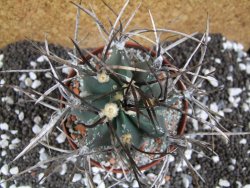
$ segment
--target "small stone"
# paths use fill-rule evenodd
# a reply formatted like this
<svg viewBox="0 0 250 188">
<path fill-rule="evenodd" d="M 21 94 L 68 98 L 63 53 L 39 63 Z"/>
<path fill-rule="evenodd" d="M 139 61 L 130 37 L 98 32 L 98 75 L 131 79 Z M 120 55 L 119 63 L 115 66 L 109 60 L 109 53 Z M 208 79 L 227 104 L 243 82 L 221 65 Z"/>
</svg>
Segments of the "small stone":
<svg viewBox="0 0 250 188">
<path fill-rule="evenodd" d="M 95 174 L 99 173 L 99 171 L 100 171 L 98 167 L 92 167 L 92 171 L 94 175 Z"/>
<path fill-rule="evenodd" d="M 174 162 L 175 161 L 175 157 L 173 155 L 169 155 L 168 157 L 169 163 Z"/>
<path fill-rule="evenodd" d="M 134 180 L 132 184 L 132 187 L 134 188 L 138 188 L 139 186 L 138 181 Z"/>
<path fill-rule="evenodd" d="M 211 76 L 207 76 L 207 79 L 212 86 L 214 87 L 218 87 L 219 83 L 217 79 Z"/>
<path fill-rule="evenodd" d="M 246 66 L 246 73 L 249 74 L 250 74 L 250 63 L 247 63 Z"/>
<path fill-rule="evenodd" d="M 18 116 L 18 117 L 21 122 L 24 118 L 24 113 L 22 111 Z"/>
<path fill-rule="evenodd" d="M 9 175 L 9 166 L 6 164 L 4 164 L 1 168 L 1 173 L 5 175 Z"/>
<path fill-rule="evenodd" d="M 2 61 L 4 57 L 4 54 L 0 54 L 0 61 Z"/>
<path fill-rule="evenodd" d="M 191 149 L 187 149 L 187 151 L 186 149 L 184 154 L 188 161 L 189 160 L 191 159 L 192 153 L 193 151 Z"/>
<path fill-rule="evenodd" d="M 200 170 L 201 169 L 201 165 L 197 164 L 199 165 L 196 165 L 194 166 L 195 170 Z"/>
<path fill-rule="evenodd" d="M 32 80 L 36 80 L 37 79 L 37 75 L 33 72 L 29 72 L 29 76 Z"/>
<path fill-rule="evenodd" d="M 64 132 L 60 133 L 56 138 L 56 140 L 58 143 L 62 143 L 65 142 L 66 138 L 66 136 Z"/>
<path fill-rule="evenodd" d="M 1 155 L 2 157 L 6 156 L 7 152 L 4 150 L 2 150 Z"/>
<path fill-rule="evenodd" d="M 10 130 L 11 134 L 16 135 L 18 132 L 18 130 L 11 130 L 11 132 Z"/>
<path fill-rule="evenodd" d="M 216 102 L 214 102 L 210 104 L 210 109 L 215 112 L 218 112 L 218 104 L 217 106 Z"/>
<path fill-rule="evenodd" d="M 247 142 L 248 141 L 244 138 L 242 139 L 241 139 L 239 143 L 245 145 Z"/>
<path fill-rule="evenodd" d="M 229 165 L 228 168 L 229 171 L 231 171 L 235 170 L 235 167 L 233 165 Z"/>
<path fill-rule="evenodd" d="M 37 65 L 38 64 L 34 61 L 31 61 L 30 64 L 34 69 Z"/>
<path fill-rule="evenodd" d="M 67 171 L 67 166 L 64 162 L 61 166 L 60 176 L 61 175 L 65 175 Z"/>
<path fill-rule="evenodd" d="M 1 134 L 1 139 L 6 140 L 11 138 L 6 134 Z"/>
<path fill-rule="evenodd" d="M 15 144 L 9 144 L 8 146 L 9 150 L 13 150 L 17 148 L 17 145 Z"/>
<path fill-rule="evenodd" d="M 219 156 L 212 156 L 212 159 L 214 163 L 218 163 L 220 161 Z"/>
<path fill-rule="evenodd" d="M 246 70 L 246 65 L 242 63 L 239 63 L 239 69 L 242 71 Z"/>
<path fill-rule="evenodd" d="M 221 64 L 221 59 L 217 58 L 214 59 L 215 63 L 220 64 Z"/>
<path fill-rule="evenodd" d="M 23 74 L 19 77 L 19 81 L 24 81 L 26 79 L 27 75 L 25 73 Z"/>
<path fill-rule="evenodd" d="M 156 177 L 156 175 L 152 173 L 148 173 L 150 174 L 147 174 L 147 177 L 152 181 L 154 181 Z"/>
<path fill-rule="evenodd" d="M 250 188 L 250 184 L 247 184 L 242 187 L 244 188 Z"/>
<path fill-rule="evenodd" d="M 219 185 L 222 186 L 226 187 L 230 187 L 230 182 L 228 180 L 220 179 L 219 181 Z"/>
<path fill-rule="evenodd" d="M 3 101 L 1 102 L 6 102 L 6 103 L 11 105 L 14 104 L 14 99 L 13 101 L 12 97 L 8 96 L 4 97 L 3 96 L 1 100 Z"/>
<path fill-rule="evenodd" d="M 249 105 L 247 103 L 243 103 L 242 108 L 242 109 L 244 112 L 248 112 L 250 109 Z"/>
<path fill-rule="evenodd" d="M 231 160 L 230 160 L 233 165 L 237 164 L 236 163 L 236 159 L 235 158 L 231 158 Z"/>
<path fill-rule="evenodd" d="M 1 148 L 5 148 L 8 147 L 9 143 L 9 141 L 7 140 L 0 140 L 0 146 Z"/>
<path fill-rule="evenodd" d="M 81 180 L 82 176 L 81 174 L 77 173 L 75 174 L 74 175 L 72 181 L 72 182 L 76 182 L 80 180 Z"/>
<path fill-rule="evenodd" d="M 40 55 L 42 56 L 38 57 L 36 61 L 39 62 L 43 62 L 48 59 L 47 58 L 45 55 Z"/>
<path fill-rule="evenodd" d="M 41 118 L 40 116 L 35 116 L 34 120 L 33 120 L 35 123 L 39 125 L 40 124 L 42 119 Z"/>
<path fill-rule="evenodd" d="M 33 133 L 37 134 L 41 132 L 41 129 L 36 123 L 32 128 Z"/>
<path fill-rule="evenodd" d="M 12 184 L 12 186 L 11 184 L 9 188 L 17 188 L 15 184 Z"/>
<path fill-rule="evenodd" d="M 101 181 L 100 184 L 98 184 L 97 188 L 105 188 L 106 187 L 104 181 Z"/>
<path fill-rule="evenodd" d="M 101 180 L 102 182 L 100 174 L 96 174 L 95 176 L 94 174 L 93 181 L 94 183 L 99 184 L 100 184 Z"/>
<path fill-rule="evenodd" d="M 24 82 L 27 87 L 30 87 L 32 85 L 32 81 L 29 77 L 27 78 L 26 78 Z"/>
<path fill-rule="evenodd" d="M 237 96 L 242 93 L 242 88 L 229 88 L 228 91 L 229 96 Z"/>
<path fill-rule="evenodd" d="M 14 175 L 19 173 L 19 171 L 18 167 L 12 167 L 9 172 L 10 172 L 10 174 Z"/>
<path fill-rule="evenodd" d="M 22 141 L 18 138 L 16 138 L 12 140 L 11 143 L 13 144 L 17 144 L 21 142 Z"/>
<path fill-rule="evenodd" d="M 41 85 L 41 81 L 39 80 L 34 80 L 31 86 L 34 90 L 35 89 L 37 88 Z"/>
</svg>

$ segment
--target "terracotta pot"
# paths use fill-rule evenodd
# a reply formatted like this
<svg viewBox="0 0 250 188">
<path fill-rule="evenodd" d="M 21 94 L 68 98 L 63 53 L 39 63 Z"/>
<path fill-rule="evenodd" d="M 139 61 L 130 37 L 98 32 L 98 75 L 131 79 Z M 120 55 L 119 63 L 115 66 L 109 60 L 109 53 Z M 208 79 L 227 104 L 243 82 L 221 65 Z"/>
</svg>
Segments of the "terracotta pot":
<svg viewBox="0 0 250 188">
<path fill-rule="evenodd" d="M 156 52 L 151 49 L 131 42 L 127 42 L 125 45 L 126 48 L 132 48 L 137 49 L 143 51 L 147 50 L 146 51 L 150 53 L 152 57 L 156 56 Z M 181 136 L 184 132 L 186 127 L 187 115 L 183 114 L 182 113 L 178 126 L 177 131 L 177 135 Z M 68 135 L 68 141 L 71 146 L 74 150 L 78 148 L 76 144 L 70 138 L 70 134 L 67 128 L 66 127 L 67 121 L 66 121 L 62 124 L 64 132 Z M 162 161 L 162 159 L 158 159 L 151 162 L 145 165 L 140 166 L 139 169 L 142 170 L 147 170 L 156 165 Z M 187 113 L 188 104 L 186 100 L 182 100 L 182 110 Z M 100 47 L 91 52 L 93 53 L 91 54 L 97 55 L 101 53 L 102 53 L 104 47 Z M 98 162 L 92 159 L 91 160 L 91 164 L 94 166 L 102 168 L 103 166 Z M 173 153 L 176 149 L 176 147 L 172 145 L 171 144 L 167 150 L 168 153 Z M 184 84 L 180 81 L 177 82 L 180 91 L 181 90 L 185 90 L 186 88 Z M 76 73 L 73 69 L 68 76 L 68 78 L 75 77 Z M 163 59 L 163 64 L 173 67 L 175 67 L 166 60 L 168 59 Z M 124 171 L 121 169 L 112 169 L 112 172 L 117 173 L 121 173 Z M 106 170 L 110 170 L 112 166 L 109 166 L 104 168 L 106 168 Z M 86 56 L 86 59 L 91 59 L 91 56 Z M 69 81 L 65 84 L 69 87 L 70 83 Z M 73 90 L 76 94 L 78 93 L 77 89 Z M 62 100 L 64 100 L 63 97 Z"/>
</svg>

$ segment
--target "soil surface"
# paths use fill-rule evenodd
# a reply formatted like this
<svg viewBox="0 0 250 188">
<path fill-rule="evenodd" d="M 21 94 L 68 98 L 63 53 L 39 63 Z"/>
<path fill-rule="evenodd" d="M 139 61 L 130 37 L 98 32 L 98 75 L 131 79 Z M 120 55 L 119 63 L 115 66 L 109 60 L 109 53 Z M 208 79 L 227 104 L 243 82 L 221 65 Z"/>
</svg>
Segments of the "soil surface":
<svg viewBox="0 0 250 188">
<path fill-rule="evenodd" d="M 250 65 L 250 61 L 249 54 L 242 51 L 241 46 L 236 43 L 229 42 L 219 34 L 211 36 L 204 62 L 207 63 L 203 68 L 212 70 L 213 66 L 216 70 L 214 75 L 217 79 L 219 84 L 225 86 L 221 90 L 211 93 L 201 99 L 208 107 L 223 112 L 225 119 L 221 119 L 220 122 L 228 131 L 235 133 L 250 132 L 250 118 L 249 114 L 250 100 L 250 71 L 248 72 Z M 241 187 L 250 183 L 250 150 L 249 146 L 250 140 L 250 135 L 236 135 L 230 136 L 229 143 L 225 144 L 220 137 L 214 136 L 196 136 L 195 139 L 206 141 L 214 146 L 214 150 L 219 156 L 209 155 L 210 159 L 200 155 L 195 152 L 197 148 L 193 146 L 193 150 L 185 152 L 185 156 L 190 156 L 190 161 L 201 175 L 207 183 L 197 180 L 201 187 Z M 35 105 L 25 95 L 10 88 L 0 87 L 0 114 L 1 134 L 0 179 L 7 179 L 11 175 L 5 175 L 3 166 L 12 161 L 15 157 L 29 142 L 35 135 L 33 130 L 35 125 L 41 127 L 48 122 L 52 111 L 40 105 Z M 35 50 L 30 42 L 26 41 L 22 41 L 8 45 L 0 50 L 0 54 L 4 54 L 3 62 L 3 66 L 0 70 L 13 70 L 40 68 L 48 68 L 48 63 L 42 61 L 39 53 Z M 60 176 L 59 172 L 63 174 L 62 169 L 47 178 L 45 182 L 40 185 L 38 177 L 47 168 L 35 170 L 30 173 L 25 174 L 6 184 L 7 187 L 14 186 L 28 185 L 31 187 L 52 187 L 57 188 L 76 187 L 80 187 L 80 182 L 72 183 L 70 174 L 75 173 L 74 165 L 68 165 L 66 174 Z M 192 177 L 189 169 L 181 162 L 177 156 L 173 155 L 174 162 L 172 162 L 168 177 L 163 187 L 197 187 L 196 181 Z M 41 81 L 41 85 L 35 89 L 40 92 L 44 91 L 53 83 L 51 79 L 45 77 L 43 73 L 36 73 L 36 76 L 18 72 L 19 73 L 0 73 L 0 79 L 1 83 L 20 86 L 22 88 L 27 89 L 24 80 L 29 77 L 33 78 L 32 83 L 36 80 Z M 10 173 L 15 173 L 15 167 L 18 167 L 19 172 L 34 164 L 40 160 L 49 156 L 51 152 L 46 149 L 46 154 L 44 154 L 43 147 L 39 145 L 22 158 L 9 165 Z M 175 59 L 175 61 L 171 60 L 173 64 L 183 65 L 191 53 L 196 44 L 191 41 L 187 41 L 169 52 Z M 186 134 L 197 132 L 211 132 L 205 128 L 196 124 L 193 120 L 189 119 L 188 126 Z M 60 46 L 50 45 L 50 50 L 63 58 L 69 59 L 66 49 Z M 229 97 L 229 88 L 240 88 L 241 92 L 235 96 Z M 204 82 L 202 86 L 207 92 L 216 89 L 208 82 Z M 63 143 L 52 143 L 63 148 L 69 149 L 67 142 Z M 193 58 L 192 62 L 197 62 L 199 59 L 199 53 Z M 50 135 L 50 139 L 57 138 L 60 133 L 58 130 L 58 134 Z M 149 173 L 157 173 L 159 168 L 153 168 Z M 66 77 L 63 73 L 59 76 Z M 120 185 L 115 187 L 126 187 Z M 108 181 L 106 185 L 111 184 Z"/>
</svg>

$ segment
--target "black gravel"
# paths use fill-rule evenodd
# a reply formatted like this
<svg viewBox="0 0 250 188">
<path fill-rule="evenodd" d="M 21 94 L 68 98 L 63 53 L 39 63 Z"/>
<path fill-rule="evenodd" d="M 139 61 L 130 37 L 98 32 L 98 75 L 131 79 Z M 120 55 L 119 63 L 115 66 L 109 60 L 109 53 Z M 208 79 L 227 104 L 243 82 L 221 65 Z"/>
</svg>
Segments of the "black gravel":
<svg viewBox="0 0 250 188">
<path fill-rule="evenodd" d="M 222 44 L 224 40 L 221 34 L 217 34 L 211 36 L 204 62 L 208 62 L 204 67 L 208 68 L 212 66 L 216 68 L 215 76 L 218 80 L 220 85 L 224 85 L 224 89 L 207 96 L 208 104 L 215 102 L 223 108 L 232 106 L 228 100 L 228 95 L 227 88 L 235 87 L 246 88 L 240 95 L 241 101 L 238 108 L 232 108 L 233 112 L 229 113 L 225 113 L 225 117 L 236 123 L 236 126 L 222 119 L 221 122 L 226 129 L 233 132 L 237 132 L 250 131 L 249 125 L 250 119 L 249 112 L 244 112 L 241 107 L 248 96 L 249 91 L 246 86 L 250 83 L 249 75 L 244 71 L 240 71 L 237 60 L 238 52 L 231 50 L 223 50 Z M 206 183 L 199 181 L 200 187 L 215 187 L 221 178 L 230 181 L 230 187 L 237 187 L 237 180 L 243 185 L 250 184 L 250 168 L 249 152 L 250 135 L 247 136 L 231 136 L 229 144 L 224 144 L 220 138 L 211 136 L 197 137 L 197 139 L 201 139 L 210 143 L 214 143 L 215 152 L 219 155 L 220 161 L 216 164 L 211 160 L 203 157 L 199 158 L 193 152 L 191 162 L 194 165 L 200 164 L 202 168 L 198 171 L 206 181 Z M 18 130 L 18 135 L 13 135 L 8 131 L 0 130 L 1 134 L 7 134 L 11 140 L 17 137 L 22 141 L 15 150 L 5 149 L 8 154 L 0 159 L 0 167 L 9 162 L 23 149 L 34 135 L 31 129 L 34 124 L 33 120 L 38 114 L 42 119 L 40 127 L 49 121 L 49 115 L 53 112 L 46 108 L 32 103 L 26 103 L 29 99 L 21 93 L 14 92 L 12 88 L 0 87 L 0 98 L 7 96 L 11 96 L 14 100 L 14 104 L 10 105 L 5 103 L 0 100 L 0 123 L 6 122 L 9 126 L 9 130 Z M 16 43 L 11 44 L 0 50 L 0 54 L 4 54 L 4 67 L 0 70 L 21 69 L 32 69 L 29 62 L 37 59 L 41 55 L 32 46 L 31 42 L 21 41 Z M 170 51 L 170 54 L 175 57 L 175 61 L 169 60 L 174 64 L 183 64 L 194 48 L 196 43 L 188 41 Z M 56 173 L 49 177 L 41 186 L 48 187 L 79 187 L 80 185 L 70 183 L 70 176 L 62 176 Z M 39 161 L 39 156 L 38 152 L 41 147 L 39 146 L 10 166 L 19 166 L 19 171 L 23 170 Z M 189 170 L 185 170 L 181 172 L 176 172 L 173 164 L 169 174 L 171 180 L 166 183 L 165 187 L 184 187 L 181 177 L 186 176 L 192 180 L 192 177 Z M 23 175 L 10 183 L 9 181 L 8 186 L 14 183 L 17 185 L 30 185 L 33 187 L 39 187 L 37 176 L 44 169 L 39 169 L 30 174 Z M 20 87 L 24 87 L 18 79 L 23 73 L 12 73 L 4 74 L 0 73 L 0 80 L 4 79 L 7 84 L 20 85 Z M 36 73 L 38 78 L 42 83 L 38 91 L 45 91 L 53 82 L 49 79 L 44 77 L 42 73 Z M 54 45 L 50 45 L 50 50 L 63 58 L 69 59 L 65 48 Z M 14 110 L 24 111 L 24 120 L 20 122 Z M 206 88 L 207 91 L 214 89 L 209 83 L 204 82 L 202 87 Z M 230 170 L 227 166 L 232 165 L 231 159 L 236 159 L 236 163 L 234 166 L 234 170 Z M 39 68 L 45 68 L 49 65 L 45 63 L 37 63 Z M 193 132 L 193 127 L 190 120 L 187 133 Z M 242 138 L 247 138 L 247 144 L 238 144 Z M 214 63 L 213 57 L 221 59 L 221 64 Z M 192 61 L 195 63 L 200 59 L 197 54 Z M 233 76 L 232 82 L 225 78 L 229 75 Z M 190 187 L 197 187 L 194 180 Z M 67 143 L 60 147 L 68 148 Z M 242 58 L 242 63 L 245 63 L 246 58 Z M 7 178 L 7 177 L 0 174 L 1 178 Z M 52 138 L 57 135 L 51 135 Z M 234 67 L 232 71 L 230 67 Z"/>
</svg>

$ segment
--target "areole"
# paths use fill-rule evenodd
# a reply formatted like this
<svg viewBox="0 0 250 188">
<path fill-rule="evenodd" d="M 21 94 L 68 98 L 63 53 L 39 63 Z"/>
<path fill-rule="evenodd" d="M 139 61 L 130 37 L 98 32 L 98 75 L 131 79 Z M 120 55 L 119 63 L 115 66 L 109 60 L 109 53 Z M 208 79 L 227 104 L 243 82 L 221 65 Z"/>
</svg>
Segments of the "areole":
<svg viewBox="0 0 250 188">
<path fill-rule="evenodd" d="M 187 117 L 186 113 L 188 108 L 188 104 L 186 100 L 184 98 L 182 101 L 182 111 L 185 112 L 181 116 L 180 120 L 178 124 L 177 133 L 179 136 L 183 135 L 186 127 Z M 135 43 L 129 42 L 128 41 L 125 45 L 126 48 L 132 48 L 137 50 L 146 51 L 153 57 L 157 56 L 156 55 L 156 52 L 151 49 L 147 47 L 142 46 Z M 78 147 L 73 141 L 70 137 L 70 135 L 69 131 L 66 126 L 66 122 L 65 120 L 62 124 L 64 132 L 67 134 L 68 141 L 70 145 L 73 149 L 77 149 Z M 147 170 L 156 165 L 162 161 L 162 157 L 158 159 L 153 161 L 139 167 L 140 170 Z M 125 171 L 122 169 L 115 169 L 110 166 L 105 166 L 106 170 L 110 170 L 115 173 L 122 173 Z M 97 55 L 102 53 L 104 47 L 100 47 L 91 52 L 93 55 Z M 178 81 L 177 85 L 179 90 L 184 91 L 186 88 L 184 84 L 180 81 Z M 171 153 L 175 151 L 176 147 L 172 145 L 170 145 L 166 151 L 167 153 Z M 103 167 L 99 162 L 92 159 L 91 160 L 91 164 L 98 167 L 103 168 Z M 172 65 L 164 58 L 163 60 L 163 64 L 171 67 L 175 67 Z M 75 70 L 71 70 L 70 75 L 69 73 L 68 78 L 74 77 L 76 74 Z M 91 55 L 89 55 L 85 57 L 87 60 L 91 59 Z M 66 86 L 70 87 L 69 86 L 71 82 L 70 81 L 66 83 Z M 60 107 L 63 107 L 62 103 Z M 130 170 L 124 170 L 127 172 Z"/>
</svg>

